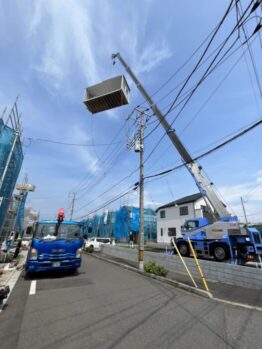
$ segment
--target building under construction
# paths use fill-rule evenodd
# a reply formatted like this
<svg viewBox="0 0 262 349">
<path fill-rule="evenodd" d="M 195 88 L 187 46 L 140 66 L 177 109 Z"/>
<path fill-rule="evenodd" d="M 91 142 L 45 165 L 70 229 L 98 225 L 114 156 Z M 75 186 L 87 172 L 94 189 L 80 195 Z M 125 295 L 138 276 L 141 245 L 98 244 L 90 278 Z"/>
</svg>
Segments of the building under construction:
<svg viewBox="0 0 262 349">
<path fill-rule="evenodd" d="M 115 211 L 110 211 L 106 210 L 103 215 L 96 215 L 91 218 L 84 220 L 83 225 L 84 234 L 87 234 L 89 238 L 93 236 L 100 237 L 109 237 L 114 239 L 119 242 L 129 242 L 131 235 L 135 243 L 138 239 L 139 227 L 139 208 L 130 206 L 122 206 L 119 210 Z M 144 231 L 145 241 L 156 241 L 156 215 L 155 211 L 147 207 L 144 211 Z"/>
<path fill-rule="evenodd" d="M 21 132 L 22 134 L 20 118 L 21 118 L 18 112 L 16 101 L 5 121 L 4 119 L 6 108 L 0 116 L 0 242 L 6 238 L 7 231 L 3 231 L 4 222 L 7 217 L 8 208 L 10 207 L 12 212 L 14 207 L 17 214 L 18 212 L 16 198 L 12 197 L 16 182 L 20 172 L 24 156 L 23 153 L 21 139 Z"/>
</svg>

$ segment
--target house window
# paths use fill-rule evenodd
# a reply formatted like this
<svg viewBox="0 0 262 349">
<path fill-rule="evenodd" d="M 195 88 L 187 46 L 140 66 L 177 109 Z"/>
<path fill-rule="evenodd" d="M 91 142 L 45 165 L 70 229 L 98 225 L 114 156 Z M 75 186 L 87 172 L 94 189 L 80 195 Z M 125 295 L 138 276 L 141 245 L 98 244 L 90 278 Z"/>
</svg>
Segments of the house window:
<svg viewBox="0 0 262 349">
<path fill-rule="evenodd" d="M 160 229 L 161 233 L 161 237 L 163 237 L 163 228 Z"/>
<path fill-rule="evenodd" d="M 176 228 L 174 227 L 172 228 L 168 228 L 168 236 L 173 237 L 171 236 L 176 236 Z"/>
<path fill-rule="evenodd" d="M 180 216 L 188 215 L 188 206 L 183 206 L 181 207 L 180 208 Z"/>
<path fill-rule="evenodd" d="M 163 211 L 160 211 L 160 218 L 166 218 L 166 215 L 165 210 L 161 210 Z"/>
</svg>

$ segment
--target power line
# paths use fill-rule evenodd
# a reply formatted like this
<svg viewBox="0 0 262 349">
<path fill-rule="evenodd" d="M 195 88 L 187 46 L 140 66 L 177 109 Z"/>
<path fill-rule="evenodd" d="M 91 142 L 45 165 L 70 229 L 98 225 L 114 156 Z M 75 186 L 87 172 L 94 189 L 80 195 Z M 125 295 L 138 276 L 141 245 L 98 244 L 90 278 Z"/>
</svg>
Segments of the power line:
<svg viewBox="0 0 262 349">
<path fill-rule="evenodd" d="M 205 60 L 192 70 L 196 70 L 200 68 L 217 50 L 218 52 L 213 60 L 207 69 L 202 77 L 196 85 L 192 87 L 184 94 L 182 94 L 182 91 L 186 85 L 187 81 L 189 81 L 189 77 L 185 79 L 182 87 L 175 98 L 175 100 L 167 105 L 164 109 L 169 107 L 168 111 L 162 116 L 165 117 L 172 111 L 185 101 L 184 105 L 182 107 L 176 116 L 174 120 L 171 125 L 176 121 L 178 117 L 184 109 L 187 104 L 201 83 L 222 64 L 233 54 L 242 47 L 242 44 L 234 50 L 228 55 L 229 52 L 233 47 L 239 38 L 235 39 L 235 40 L 211 70 L 211 67 L 220 53 L 223 49 L 225 45 L 236 29 L 237 24 L 228 36 Z M 149 137 L 160 125 L 160 122 L 158 122 L 154 129 L 147 134 L 145 138 Z M 175 103 L 181 98 L 179 97 L 184 97 L 182 101 L 177 104 Z M 181 83 L 176 86 L 172 91 L 181 85 Z M 164 137 L 164 136 L 159 140 L 159 144 Z M 171 93 L 169 92 L 166 96 L 167 96 Z M 246 13 L 248 9 L 244 12 Z M 240 18 L 242 19 L 244 15 Z"/>
<path fill-rule="evenodd" d="M 243 56 L 243 53 L 239 58 L 232 66 L 232 67 L 221 81 L 219 85 L 217 86 L 213 92 L 195 115 L 193 118 L 195 118 L 197 115 L 204 107 L 215 93 L 230 74 L 232 70 L 236 67 L 240 60 Z M 238 50 L 243 47 L 241 45 L 235 49 L 232 53 L 218 62 L 213 68 L 206 76 L 205 79 L 217 68 L 221 65 Z M 191 91 L 195 88 L 196 85 L 186 91 L 185 94 L 181 94 L 183 95 L 179 96 L 184 98 L 177 104 L 173 106 L 172 111 L 175 109 L 184 102 L 189 95 Z M 152 130 L 147 134 L 145 138 L 147 138 L 158 128 L 159 124 L 158 122 L 158 125 Z M 158 121 L 157 119 L 147 124 L 148 125 L 152 124 Z M 164 110 L 172 104 L 170 103 L 164 107 L 163 110 Z"/>
<path fill-rule="evenodd" d="M 111 157 L 110 162 L 107 163 L 108 167 L 101 173 L 101 175 L 92 182 L 91 179 L 85 186 L 78 190 L 82 192 L 82 195 L 78 197 L 83 197 L 85 192 L 93 190 L 96 186 L 98 184 L 107 177 L 112 168 L 115 167 L 119 160 L 122 155 L 123 155 L 124 151 L 123 148 L 121 151 L 121 149 L 114 155 L 116 155 L 115 157 Z M 117 149 L 119 150 L 118 146 Z"/>
<path fill-rule="evenodd" d="M 26 137 L 24 138 L 27 139 L 32 142 L 35 141 L 42 142 L 51 143 L 59 145 L 71 146 L 86 147 L 106 146 L 112 146 L 110 145 L 120 144 L 121 142 L 103 143 L 97 144 L 91 143 L 87 144 L 81 143 L 73 143 L 65 142 L 54 140 L 42 138 L 38 138 Z"/>
<path fill-rule="evenodd" d="M 219 25 L 220 24 L 216 25 L 206 37 L 200 44 L 193 52 L 189 57 L 163 84 L 155 91 L 153 93 L 150 97 L 152 97 L 154 96 L 161 90 L 178 74 L 187 64 L 195 55 L 201 48 L 209 38 L 217 29 Z M 170 91 L 172 92 L 182 84 L 185 80 L 183 81 L 173 89 Z M 143 102 L 139 103 L 138 107 L 140 107 L 148 101 L 144 100 Z M 215 54 L 213 53 L 220 47 L 218 47 L 206 58 L 209 59 L 211 55 Z M 232 10 L 236 5 L 235 5 L 228 11 L 231 12 Z M 162 99 L 156 102 L 157 103 L 158 103 L 163 99 L 161 98 Z M 205 60 L 204 60 L 203 63 L 207 61 Z M 236 0 L 238 1 L 240 0 Z"/>
<path fill-rule="evenodd" d="M 102 204 L 103 205 L 87 213 L 86 214 L 76 218 L 77 220 L 88 216 L 98 211 L 114 202 L 136 190 L 137 190 L 138 186 L 138 183 L 137 183 L 130 189 L 129 190 L 117 195 L 117 196 L 110 200 Z"/>
<path fill-rule="evenodd" d="M 194 115 L 188 123 L 182 130 L 180 134 L 180 135 L 184 133 L 185 131 L 196 118 L 204 108 L 211 99 L 222 85 L 229 76 L 233 70 L 234 70 L 237 65 L 245 55 L 246 49 L 240 57 L 236 60 L 223 78 L 219 83 L 217 86 L 209 96 L 202 106 L 200 108 Z M 261 114 L 259 109 L 259 114 Z"/>
<path fill-rule="evenodd" d="M 116 182 L 108 189 L 99 195 L 94 199 L 90 201 L 86 204 L 85 204 L 76 210 L 77 212 L 86 207 L 95 201 L 99 198 L 103 196 L 113 189 L 114 188 L 123 182 L 137 172 L 138 172 L 139 168 L 138 166 L 136 169 L 131 172 L 131 173 L 124 177 L 120 180 Z"/>
<path fill-rule="evenodd" d="M 238 64 L 245 55 L 244 55 L 248 48 L 246 48 L 240 56 L 233 64 L 226 74 L 213 91 L 206 100 L 192 117 L 179 134 L 180 137 L 197 117 L 204 108 L 215 94 Z M 157 162 L 167 151 L 169 149 L 173 146 L 171 144 L 162 152 L 155 162 Z M 242 48 L 242 46 L 241 44 L 237 49 L 234 50 L 234 54 L 238 49 Z M 176 105 L 176 107 L 180 105 L 185 99 L 184 99 Z M 222 140 L 230 136 L 231 135 L 229 135 L 219 139 Z M 258 105 L 258 112 L 260 116 L 261 114 L 260 109 Z M 252 45 L 255 40 L 257 39 L 255 38 L 254 37 L 251 43 Z M 147 137 L 149 136 L 151 132 L 146 136 Z M 213 141 L 210 145 L 214 144 L 214 142 Z M 155 122 L 158 121 L 156 118 Z M 242 127 L 241 130 L 243 129 Z"/>
<path fill-rule="evenodd" d="M 259 120 L 232 137 L 226 141 L 209 150 L 198 156 L 193 159 L 193 161 L 196 161 L 207 156 L 216 151 L 247 133 L 249 132 L 258 126 L 262 124 L 262 119 L 259 119 Z M 155 179 L 158 177 L 165 175 L 170 174 L 170 173 L 183 168 L 183 167 L 187 165 L 184 163 L 182 164 L 172 168 L 153 175 L 146 176 L 144 177 L 147 181 L 145 182 L 147 183 Z M 110 201 L 106 202 L 103 206 L 98 208 L 93 211 L 91 211 L 86 215 L 79 217 L 80 218 L 84 217 L 93 213 L 103 208 L 109 204 L 115 201 L 131 192 L 131 191 L 136 189 L 139 184 L 139 182 L 138 181 L 129 191 L 117 196 L 117 198 L 115 198 Z M 78 209 L 77 211 L 79 211 L 83 208 L 89 205 L 103 195 L 108 192 L 116 186 L 125 179 L 129 177 L 131 175 L 127 176 L 119 182 L 118 182 L 113 186 L 105 192 L 103 193 L 95 199 Z M 139 168 L 132 172 L 133 175 Z"/>
<path fill-rule="evenodd" d="M 229 139 L 226 141 L 218 145 L 213 148 L 194 158 L 193 161 L 196 161 L 207 156 L 221 148 L 249 132 L 258 126 L 262 124 L 262 119 L 260 119 L 252 125 L 242 131 Z M 157 177 L 174 171 L 179 169 L 187 165 L 187 163 L 184 163 L 182 164 L 172 168 L 153 175 L 145 176 L 146 179 L 151 178 Z"/>
<path fill-rule="evenodd" d="M 226 42 L 226 41 L 225 40 L 225 42 Z M 216 58 L 216 57 L 215 56 L 215 58 Z M 205 78 L 205 75 L 204 76 Z M 197 87 L 198 87 L 198 86 L 197 85 Z M 190 97 L 191 97 L 191 96 L 190 95 Z"/>
<path fill-rule="evenodd" d="M 256 80 L 258 88 L 261 97 L 262 99 L 262 92 L 261 85 L 259 79 L 255 62 L 252 50 L 249 44 L 248 39 L 247 30 L 245 28 L 245 23 L 243 23 L 242 28 L 245 38 L 245 43 L 247 43 L 248 49 L 250 55 L 251 61 L 253 67 L 254 73 Z M 243 14 L 243 11 L 242 6 L 240 1 L 240 8 Z M 238 12 L 238 6 L 236 6 Z M 240 11 L 239 12 L 240 14 Z"/>
<path fill-rule="evenodd" d="M 84 177 L 74 189 L 79 191 L 83 186 L 88 178 L 90 178 L 90 179 L 86 185 L 83 187 L 86 188 L 91 182 L 91 174 L 89 173 L 84 176 Z M 129 120 L 133 113 L 135 109 L 135 107 L 132 112 L 131 112 L 125 120 L 125 122 L 121 127 L 115 134 L 112 140 L 112 141 L 116 140 L 121 133 L 122 131 L 125 127 L 128 120 Z M 117 142 L 116 143 L 115 147 L 111 150 L 110 156 L 108 157 L 108 161 L 111 156 L 112 160 L 114 155 L 117 151 L 119 155 L 119 148 Z M 101 159 L 104 159 L 109 151 L 110 151 L 110 147 L 106 148 L 101 157 Z M 94 167 L 97 166 L 98 161 L 96 161 L 92 168 L 96 168 Z M 122 138 L 120 142 L 121 144 L 125 138 L 126 137 L 122 137 Z"/>
<path fill-rule="evenodd" d="M 182 112 L 185 108 L 188 103 L 197 89 L 204 80 L 205 79 L 208 72 L 210 71 L 213 64 L 225 46 L 229 39 L 233 34 L 238 26 L 239 26 L 239 22 L 242 21 L 248 10 L 252 4 L 252 0 L 246 9 L 243 13 L 239 21 L 234 27 L 231 31 L 230 33 L 224 41 L 221 47 L 218 52 L 212 60 L 212 61 L 207 68 L 199 81 L 190 93 L 189 96 L 178 113 L 173 120 L 170 126 L 172 126 Z M 164 119 L 171 111 L 178 98 L 185 86 L 185 84 L 184 84 L 178 93 L 167 112 L 163 115 Z M 166 135 L 166 131 L 159 140 L 153 149 L 150 153 L 145 160 L 146 161 L 148 160 L 159 145 Z M 234 41 L 234 42 L 222 57 L 223 58 L 227 52 L 231 49 L 236 42 L 237 40 Z M 160 121 L 156 127 L 155 127 L 153 131 L 160 125 Z M 212 41 L 214 37 L 214 34 L 211 39 Z M 190 81 L 188 77 L 186 81 Z M 201 60 L 199 60 L 197 64 L 198 65 L 200 61 Z M 193 76 L 191 72 L 190 77 Z M 225 20 L 225 15 L 223 17 Z M 200 59 L 203 57 L 203 55 L 202 55 Z M 226 14 L 229 11 L 227 10 Z M 195 71 L 195 68 L 192 70 Z"/>
</svg>

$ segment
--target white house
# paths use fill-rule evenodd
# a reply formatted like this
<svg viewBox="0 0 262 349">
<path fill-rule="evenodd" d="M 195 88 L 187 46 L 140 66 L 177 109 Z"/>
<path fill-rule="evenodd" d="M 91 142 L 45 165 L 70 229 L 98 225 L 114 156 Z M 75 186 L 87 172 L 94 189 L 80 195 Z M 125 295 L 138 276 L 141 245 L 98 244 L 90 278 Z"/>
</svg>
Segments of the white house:
<svg viewBox="0 0 262 349">
<path fill-rule="evenodd" d="M 199 217 L 207 217 L 208 213 L 206 205 L 201 193 L 190 195 L 169 203 L 160 207 L 156 210 L 157 216 L 157 242 L 162 243 L 170 243 L 171 237 L 173 236 L 177 237 L 181 236 L 181 227 L 184 223 L 186 219 L 190 218 Z"/>
</svg>

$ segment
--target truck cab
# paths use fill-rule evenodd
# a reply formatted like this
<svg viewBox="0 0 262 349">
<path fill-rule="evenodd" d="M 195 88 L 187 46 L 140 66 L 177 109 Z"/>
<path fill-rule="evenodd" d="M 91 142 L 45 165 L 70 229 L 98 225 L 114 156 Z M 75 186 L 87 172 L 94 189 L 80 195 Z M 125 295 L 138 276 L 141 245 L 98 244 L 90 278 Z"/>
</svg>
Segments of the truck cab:
<svg viewBox="0 0 262 349">
<path fill-rule="evenodd" d="M 58 221 L 47 220 L 43 221 L 39 221 L 36 225 L 30 249 L 28 255 L 26 265 L 26 272 L 29 273 L 42 271 L 61 270 L 69 270 L 74 271 L 81 266 L 81 253 L 83 242 L 81 234 L 81 226 L 80 222 L 72 221 Z"/>
</svg>

